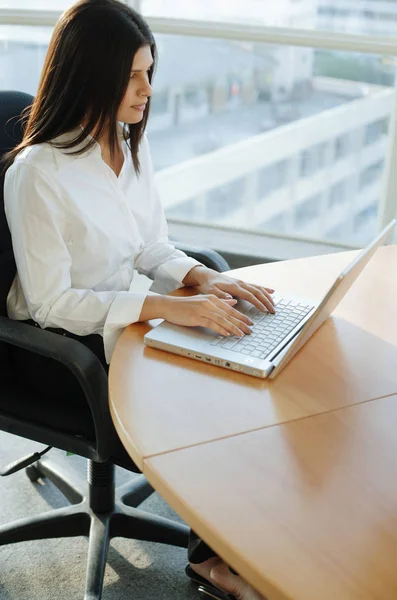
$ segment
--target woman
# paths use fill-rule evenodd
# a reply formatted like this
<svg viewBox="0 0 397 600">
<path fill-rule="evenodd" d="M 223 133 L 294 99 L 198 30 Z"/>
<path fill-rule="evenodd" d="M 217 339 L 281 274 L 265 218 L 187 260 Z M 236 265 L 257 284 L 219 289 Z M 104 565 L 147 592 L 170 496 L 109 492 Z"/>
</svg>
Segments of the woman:
<svg viewBox="0 0 397 600">
<path fill-rule="evenodd" d="M 233 308 L 234 296 L 246 299 L 262 310 L 273 311 L 272 290 L 234 280 L 205 267 L 174 248 L 168 241 L 165 217 L 155 189 L 152 164 L 145 129 L 149 113 L 152 80 L 156 59 L 156 45 L 147 24 L 135 11 L 116 0 L 81 0 L 64 12 L 55 27 L 42 72 L 37 95 L 31 107 L 22 143 L 5 156 L 5 210 L 12 238 L 17 267 L 17 274 L 7 299 L 9 317 L 75 337 L 93 349 L 107 369 L 116 341 L 125 327 L 134 322 L 160 317 L 179 325 L 211 327 L 217 334 L 242 336 L 250 333 L 251 321 Z M 189 551 L 188 575 L 199 580 L 198 575 L 236 597 L 253 600 L 262 598 L 192 533 Z M 134 292 L 133 268 L 155 280 L 149 293 Z M 162 295 L 184 285 L 196 286 L 201 295 L 179 298 Z"/>
</svg>

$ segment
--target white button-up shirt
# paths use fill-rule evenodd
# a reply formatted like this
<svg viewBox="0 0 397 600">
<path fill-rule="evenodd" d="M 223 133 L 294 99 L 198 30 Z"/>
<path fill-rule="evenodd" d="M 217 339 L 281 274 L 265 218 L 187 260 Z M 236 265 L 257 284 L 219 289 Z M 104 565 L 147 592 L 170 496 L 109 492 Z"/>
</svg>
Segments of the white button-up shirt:
<svg viewBox="0 0 397 600">
<path fill-rule="evenodd" d="M 139 151 L 141 170 L 140 177 L 136 175 L 127 143 L 122 140 L 121 127 L 119 133 L 125 162 L 118 177 L 102 158 L 100 144 L 78 156 L 71 156 L 72 149 L 62 151 L 47 143 L 31 146 L 20 152 L 6 173 L 4 189 L 5 212 L 11 233 L 17 272 L 7 299 L 7 308 L 10 318 L 20 320 L 32 318 L 43 328 L 57 327 L 82 336 L 95 333 L 103 335 L 106 360 L 109 364 L 116 341 L 126 326 L 139 320 L 144 300 L 149 293 L 168 293 L 184 285 L 182 281 L 190 269 L 199 264 L 169 243 L 166 220 L 155 186 L 153 170 L 147 138 L 143 138 Z M 134 269 L 154 280 L 149 292 L 145 293 L 134 291 L 133 275 Z M 52 140 L 57 141 L 74 138 L 82 129 L 77 129 Z"/>
</svg>

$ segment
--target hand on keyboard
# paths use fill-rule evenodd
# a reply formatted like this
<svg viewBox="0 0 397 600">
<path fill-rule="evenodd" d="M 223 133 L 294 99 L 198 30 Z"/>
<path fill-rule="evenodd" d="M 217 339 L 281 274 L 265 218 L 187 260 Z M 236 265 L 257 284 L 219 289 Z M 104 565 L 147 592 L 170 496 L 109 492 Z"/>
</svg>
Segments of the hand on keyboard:
<svg viewBox="0 0 397 600">
<path fill-rule="evenodd" d="M 251 335 L 247 337 L 239 338 L 235 336 L 229 337 L 220 336 L 213 341 L 211 345 L 225 348 L 237 352 L 257 358 L 264 359 L 291 333 L 310 311 L 313 307 L 311 305 L 301 304 L 280 298 L 276 303 L 276 314 L 262 313 L 254 307 L 249 307 L 245 313 L 251 320 L 254 324 L 251 331 Z"/>
<path fill-rule="evenodd" d="M 161 308 L 161 312 L 158 313 L 160 317 L 171 323 L 178 325 L 189 326 L 199 326 L 211 329 L 217 333 L 226 336 L 234 335 L 239 336 L 243 336 L 247 333 L 252 333 L 250 327 L 253 323 L 250 318 L 233 308 L 236 303 L 235 299 L 225 300 L 221 300 L 216 295 L 195 295 L 190 297 L 160 296 Z M 148 302 L 153 297 L 157 302 L 157 297 L 153 296 L 148 296 Z"/>
<path fill-rule="evenodd" d="M 202 294 L 213 294 L 222 299 L 234 297 L 246 300 L 262 312 L 267 311 L 274 313 L 273 289 L 249 283 L 230 277 L 223 273 L 219 273 L 211 269 L 205 268 L 196 270 L 195 285 Z"/>
</svg>

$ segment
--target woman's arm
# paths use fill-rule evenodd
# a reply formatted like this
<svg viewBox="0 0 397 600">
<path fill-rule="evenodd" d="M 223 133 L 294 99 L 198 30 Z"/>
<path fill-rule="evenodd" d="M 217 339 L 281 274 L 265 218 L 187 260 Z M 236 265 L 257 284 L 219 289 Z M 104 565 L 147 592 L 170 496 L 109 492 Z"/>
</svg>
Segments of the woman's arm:
<svg viewBox="0 0 397 600">
<path fill-rule="evenodd" d="M 106 355 L 109 360 L 115 343 L 125 326 L 139 320 L 141 312 L 147 293 L 135 293 L 111 290 L 98 292 L 91 289 L 79 289 L 72 286 L 71 277 L 71 258 L 65 239 L 65 235 L 68 225 L 68 215 L 62 203 L 60 192 L 41 170 L 23 161 L 17 161 L 7 171 L 4 190 L 6 215 L 11 233 L 18 274 L 24 297 L 31 317 L 43 327 L 56 327 L 63 328 L 78 335 L 87 335 L 93 333 L 103 334 L 104 338 Z"/>
<path fill-rule="evenodd" d="M 145 135 L 140 146 L 141 176 L 148 195 L 140 200 L 148 205 L 147 218 L 137 223 L 144 242 L 135 258 L 135 266 L 139 272 L 145 275 L 154 281 L 151 290 L 162 293 L 168 293 L 184 285 L 183 280 L 191 269 L 200 263 L 196 260 L 187 256 L 184 252 L 176 249 L 168 239 L 168 228 L 164 212 L 156 186 L 154 173 L 148 140 Z"/>
<path fill-rule="evenodd" d="M 78 335 L 103 334 L 106 359 L 109 363 L 115 345 L 124 328 L 131 323 L 160 317 L 178 324 L 195 326 L 200 325 L 212 327 L 217 332 L 238 332 L 242 317 L 233 309 L 215 297 L 197 296 L 190 298 L 176 298 L 161 296 L 151 293 L 135 293 L 128 291 L 98 291 L 73 287 L 71 279 L 71 258 L 65 239 L 69 216 L 63 205 L 60 192 L 41 170 L 29 164 L 18 162 L 18 166 L 14 165 L 8 170 L 5 183 L 5 206 L 7 219 L 11 232 L 19 279 L 27 309 L 32 318 L 43 327 L 60 327 Z M 17 304 L 15 297 L 9 299 Z M 85 260 L 83 255 L 77 259 Z"/>
</svg>

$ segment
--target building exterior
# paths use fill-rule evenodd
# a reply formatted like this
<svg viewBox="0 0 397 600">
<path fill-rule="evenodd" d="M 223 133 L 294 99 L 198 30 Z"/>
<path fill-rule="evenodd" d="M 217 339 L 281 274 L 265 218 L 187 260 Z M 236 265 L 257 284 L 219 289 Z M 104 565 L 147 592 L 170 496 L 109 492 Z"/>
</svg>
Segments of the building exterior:
<svg viewBox="0 0 397 600">
<path fill-rule="evenodd" d="M 220 60 L 214 48 L 208 51 L 215 57 L 204 69 L 216 69 L 211 81 L 211 90 L 205 95 L 205 78 L 197 85 L 196 110 L 184 113 L 184 101 L 180 102 L 180 117 L 200 122 L 204 113 L 209 127 L 195 149 L 178 158 L 178 166 L 159 165 L 158 181 L 169 218 L 206 223 L 216 223 L 224 227 L 255 230 L 315 239 L 363 244 L 375 233 L 378 207 L 381 195 L 388 126 L 393 90 L 378 83 L 394 81 L 378 57 L 358 56 L 316 52 L 312 49 L 245 44 L 246 55 L 242 56 L 238 48 L 228 45 L 226 65 Z M 323 29 L 372 35 L 395 35 L 397 28 L 397 3 L 393 0 L 282 0 L 264 5 L 262 0 L 244 2 L 245 14 L 241 14 L 241 3 L 212 2 L 210 11 L 203 0 L 183 4 L 187 11 L 181 14 L 179 5 L 177 17 L 247 22 L 273 26 Z M 258 132 L 234 140 L 214 128 L 210 131 L 211 115 L 223 115 L 228 111 L 238 119 L 258 114 Z M 166 14 L 165 0 L 142 0 L 147 14 Z M 158 122 L 152 121 L 154 156 L 164 156 Z M 244 159 L 250 152 L 249 147 L 262 150 L 261 159 L 254 170 Z M 219 159 L 232 164 L 224 176 L 219 168 Z M 212 41 L 225 54 L 225 42 Z M 235 163 L 245 166 L 236 178 Z M 228 71 L 231 65 L 239 65 L 234 75 Z M 194 98 L 194 84 L 191 80 L 190 97 Z M 205 109 L 199 99 L 200 95 L 206 98 Z M 201 172 L 199 185 L 194 170 Z M 178 123 L 174 120 L 174 132 L 177 136 Z M 233 131 L 240 129 L 235 121 Z M 201 156 L 194 159 L 196 149 Z M 166 156 L 172 161 L 172 151 Z M 275 144 L 280 152 L 274 152 Z M 172 175 L 171 186 L 167 183 Z"/>
<path fill-rule="evenodd" d="M 333 31 L 363 34 L 368 35 L 378 35 L 395 36 L 397 28 L 397 2 L 394 0 L 318 0 L 318 14 L 317 21 L 318 27 L 329 31 Z"/>
<path fill-rule="evenodd" d="M 160 164 L 158 176 L 159 186 L 169 219 L 219 224 L 224 227 L 265 231 L 270 233 L 314 239 L 363 244 L 375 233 L 378 207 L 382 191 L 382 180 L 393 91 L 390 87 L 366 83 L 366 79 L 380 81 L 384 68 L 378 57 L 351 56 L 334 53 L 325 54 L 306 48 L 292 48 L 245 44 L 246 56 L 241 57 L 238 48 L 229 45 L 226 65 L 219 60 L 214 46 L 208 53 L 214 55 L 210 65 L 215 72 L 205 113 L 208 126 L 205 136 L 198 145 L 200 157 L 195 159 L 195 150 L 184 149 L 185 155 L 173 161 L 171 148 L 166 159 L 179 166 Z M 325 0 L 296 1 L 287 1 L 278 4 L 280 11 L 269 24 L 307 28 L 316 26 L 315 19 L 322 19 Z M 235 132 L 235 140 L 216 129 L 213 114 L 224 115 L 227 111 L 238 120 L 228 129 Z M 257 113 L 257 132 L 237 139 L 240 121 Z M 163 155 L 160 131 L 152 121 L 152 142 L 155 157 Z M 250 147 L 261 149 L 262 157 L 254 169 L 243 160 L 250 151 Z M 320 75 L 326 58 L 337 71 L 344 67 L 341 78 Z M 235 78 L 228 86 L 228 67 L 244 63 L 243 70 L 238 66 Z M 229 167 L 225 176 L 219 169 L 220 155 Z M 235 163 L 246 165 L 236 178 Z M 212 41 L 225 53 L 226 42 Z M 203 125 L 197 107 L 197 116 L 192 120 Z M 351 7 L 357 7 L 358 2 L 345 1 Z M 198 84 L 201 95 L 205 87 L 203 82 Z M 178 131 L 178 124 L 174 121 L 174 136 Z M 183 128 L 185 136 L 189 129 L 186 123 Z M 352 81 L 357 74 L 363 81 Z M 201 173 L 198 183 L 195 170 Z M 281 151 L 274 153 L 275 143 Z M 195 131 L 190 127 L 192 140 Z M 167 183 L 172 175 L 171 188 Z M 286 23 L 285 14 L 291 15 Z"/>
<path fill-rule="evenodd" d="M 357 96 L 357 85 L 327 78 L 314 78 L 313 87 L 319 93 L 335 95 L 338 89 L 344 98 L 350 90 L 351 100 L 333 108 L 293 121 L 256 136 L 159 172 L 158 182 L 169 217 L 205 223 L 213 223 L 232 228 L 255 230 L 284 235 L 361 244 L 375 232 L 377 210 L 380 196 L 387 137 L 388 120 L 392 101 L 392 90 L 379 86 L 367 86 L 362 96 Z"/>
</svg>

